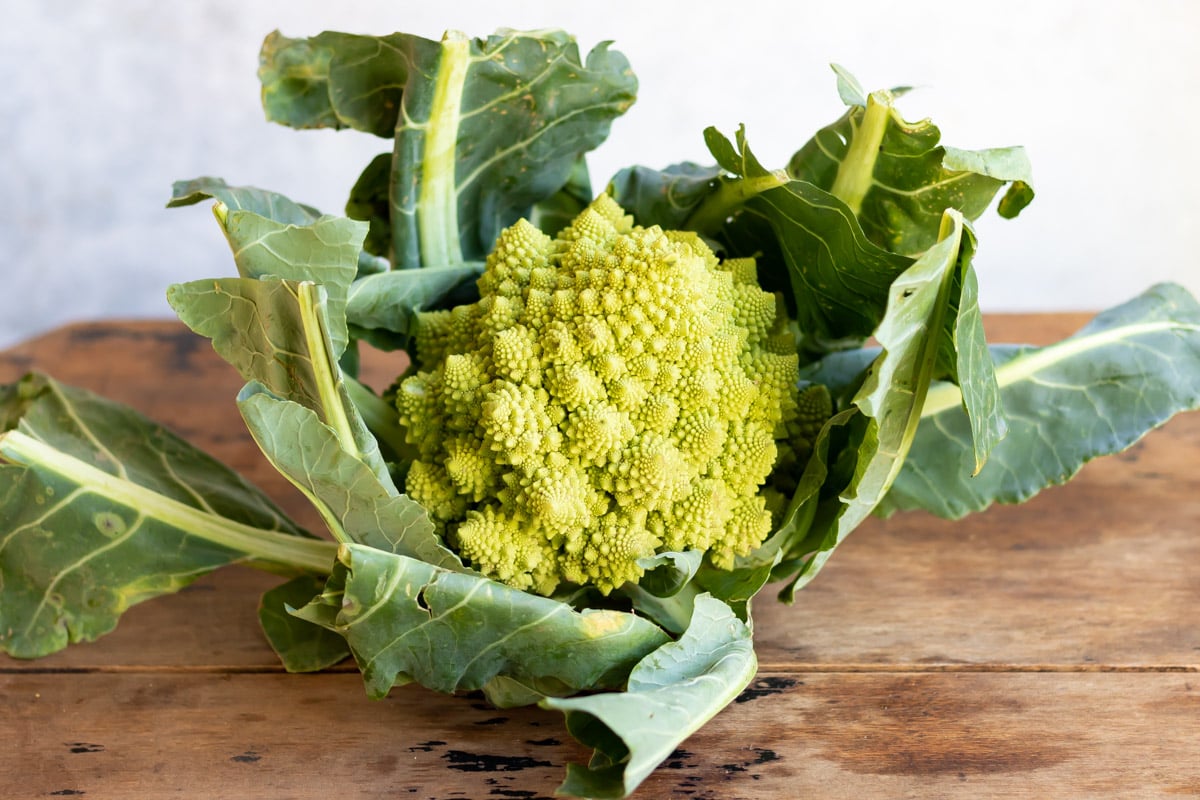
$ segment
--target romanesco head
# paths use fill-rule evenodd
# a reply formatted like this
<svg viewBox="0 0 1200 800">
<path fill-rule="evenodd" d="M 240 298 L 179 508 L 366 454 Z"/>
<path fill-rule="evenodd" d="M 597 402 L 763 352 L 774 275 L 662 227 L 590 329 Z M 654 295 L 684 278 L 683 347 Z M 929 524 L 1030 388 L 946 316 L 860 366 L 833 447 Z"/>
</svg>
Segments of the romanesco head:
<svg viewBox="0 0 1200 800">
<path fill-rule="evenodd" d="M 408 473 L 406 491 L 426 508 L 459 553 L 481 572 L 516 587 L 549 595 L 562 582 L 593 585 L 606 593 L 644 574 L 638 560 L 665 551 L 705 550 L 716 567 L 725 567 L 763 542 L 773 523 L 759 490 L 777 461 L 778 445 L 796 427 L 798 363 L 777 298 L 758 288 L 753 260 L 719 261 L 695 234 L 638 227 L 608 195 L 601 195 L 554 239 L 522 220 L 502 233 L 480 279 L 478 303 L 421 315 L 417 337 L 419 369 L 398 388 L 397 409 L 420 456 Z"/>
</svg>

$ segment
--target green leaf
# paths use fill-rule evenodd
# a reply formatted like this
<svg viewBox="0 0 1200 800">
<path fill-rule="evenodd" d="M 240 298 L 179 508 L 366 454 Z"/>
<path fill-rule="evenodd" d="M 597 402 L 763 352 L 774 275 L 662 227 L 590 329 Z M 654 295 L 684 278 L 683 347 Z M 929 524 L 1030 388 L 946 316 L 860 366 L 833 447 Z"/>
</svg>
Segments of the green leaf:
<svg viewBox="0 0 1200 800">
<path fill-rule="evenodd" d="M 190 206 L 207 199 L 215 199 L 229 209 L 249 212 L 286 225 L 308 226 L 316 222 L 322 215 L 315 208 L 295 202 L 281 194 L 247 186 L 229 187 L 222 178 L 202 177 L 187 181 L 178 181 L 173 186 L 173 195 L 167 204 L 168 208 Z M 357 274 L 361 276 L 385 271 L 391 267 L 387 261 L 363 249 L 357 255 Z"/>
<path fill-rule="evenodd" d="M 298 673 L 319 671 L 335 665 L 349 657 L 350 651 L 344 639 L 335 633 L 315 624 L 300 619 L 289 613 L 289 608 L 296 608 L 308 602 L 322 591 L 323 581 L 315 576 L 298 576 L 298 577 L 266 592 L 261 599 L 258 611 L 259 620 L 265 635 L 288 672 Z"/>
<path fill-rule="evenodd" d="M 505 30 L 485 39 L 470 39 L 451 31 L 439 43 L 407 34 L 375 37 L 325 33 L 307 40 L 293 40 L 274 34 L 263 46 L 261 75 L 268 118 L 298 127 L 352 127 L 395 139 L 388 190 L 393 254 L 396 267 L 444 266 L 484 259 L 502 229 L 529 215 L 534 205 L 554 195 L 570 182 L 578 186 L 579 159 L 605 139 L 612 121 L 633 103 L 637 84 L 624 56 L 601 43 L 582 61 L 575 41 L 563 31 L 520 32 Z M 362 193 L 376 203 L 382 194 L 373 176 Z"/>
<path fill-rule="evenodd" d="M 249 430 L 272 464 L 309 498 L 339 541 L 355 542 L 414 558 L 448 569 L 463 570 L 462 562 L 442 544 L 426 511 L 406 496 L 396 494 L 393 483 L 383 484 L 367 464 L 342 448 L 334 430 L 320 420 L 312 409 L 268 395 L 259 384 L 251 383 L 241 393 L 238 404 Z"/>
<path fill-rule="evenodd" d="M 957 212 L 947 211 L 942 238 L 895 281 L 889 292 L 888 310 L 875 335 L 882 348 L 852 400 L 853 409 L 838 416 L 823 428 L 814 449 L 828 459 L 828 475 L 814 521 L 804 538 L 783 555 L 784 563 L 799 563 L 794 581 L 784 592 L 784 600 L 818 573 L 839 543 L 870 514 L 888 492 L 904 461 L 916 433 L 925 397 L 937 369 L 942 330 L 953 311 L 953 281 L 961 268 L 965 226 Z M 830 447 L 829 440 L 836 434 L 846 440 L 840 447 Z"/>
<path fill-rule="evenodd" d="M 551 237 L 555 236 L 575 219 L 595 198 L 585 157 L 580 155 L 570 173 L 566 184 L 554 194 L 536 203 L 529 217 L 531 223 Z"/>
<path fill-rule="evenodd" d="M 861 87 L 844 71 L 836 67 L 839 92 L 850 107 L 840 120 L 822 129 L 792 157 L 786 170 L 791 177 L 818 186 L 842 200 L 857 216 L 864 232 L 873 243 L 894 253 L 916 256 L 936 242 L 943 211 L 954 208 L 970 221 L 980 217 L 1006 182 L 1015 184 L 1001 210 L 1002 216 L 1013 217 L 1032 199 L 1030 163 L 1022 147 L 1012 147 L 970 151 L 940 146 L 941 131 L 929 121 L 906 122 L 893 105 L 898 91 L 879 91 L 863 97 Z"/>
<path fill-rule="evenodd" d="M 638 166 L 623 169 L 614 176 L 607 189 L 620 206 L 633 216 L 636 222 L 644 226 L 658 225 L 666 229 L 688 229 L 687 222 L 698 206 L 718 188 L 722 170 L 719 166 L 703 166 L 685 161 L 660 171 Z"/>
<path fill-rule="evenodd" d="M 269 120 L 299 129 L 349 127 L 388 138 L 394 134 L 412 58 L 406 50 L 423 45 L 426 50 L 436 47 L 436 43 L 401 33 L 378 37 L 329 32 L 305 39 L 291 39 L 275 31 L 266 37 L 261 50 L 259 75 L 264 109 Z"/>
<path fill-rule="evenodd" d="M 737 229 L 758 219 L 769 226 L 783 259 L 799 326 L 804 335 L 822 342 L 857 341 L 870 335 L 882 318 L 892 282 L 913 263 L 911 259 L 882 249 L 866 237 L 853 211 L 837 197 L 811 183 L 764 171 L 750 152 L 743 129 L 736 135 L 741 167 L 735 176 L 742 179 L 739 193 L 745 195 L 729 205 L 737 211 L 720 235 L 737 238 Z M 710 200 L 692 216 L 692 221 L 714 215 L 722 220 L 731 213 Z"/>
<path fill-rule="evenodd" d="M 853 74 L 839 64 L 830 64 L 837 77 L 837 87 L 840 98 L 848 106 L 857 106 L 865 108 L 867 104 L 867 95 L 861 84 Z"/>
<path fill-rule="evenodd" d="M 267 498 L 231 470 L 129 408 L 33 374 L 3 393 L 6 419 L 20 413 L 20 421 L 0 436 L 0 456 L 9 463 L 0 467 L 0 648 L 17 657 L 35 657 L 54 652 L 73 642 L 93 640 L 113 629 L 122 613 L 134 603 L 177 590 L 217 567 L 234 562 L 250 562 L 287 572 L 328 572 L 333 555 L 333 545 L 307 537 Z"/>
<path fill-rule="evenodd" d="M 229 186 L 222 178 L 201 177 L 191 180 L 174 182 L 171 200 L 167 203 L 168 209 L 193 205 L 207 199 L 217 200 L 232 210 L 245 210 L 286 225 L 308 225 L 316 221 L 321 215 L 315 208 L 296 202 L 278 193 L 247 186 Z"/>
<path fill-rule="evenodd" d="M 357 259 L 368 227 L 363 223 L 339 217 L 321 217 L 310 225 L 286 225 L 251 212 L 241 211 L 226 212 L 218 205 L 216 214 L 232 250 L 239 273 L 243 278 L 280 278 L 295 282 L 308 281 L 320 284 L 324 289 L 328 311 L 328 332 L 335 358 L 340 357 L 348 342 L 345 311 L 346 300 L 350 285 L 357 275 Z"/>
<path fill-rule="evenodd" d="M 367 222 L 369 227 L 363 246 L 365 251 L 387 259 L 391 259 L 391 238 L 389 184 L 392 153 L 384 153 L 375 157 L 364 170 L 352 188 L 345 209 L 346 216 L 352 219 Z"/>
<path fill-rule="evenodd" d="M 622 685 L 631 667 L 668 639 L 657 626 L 632 614 L 595 608 L 577 612 L 564 603 L 530 594 L 478 576 L 442 569 L 420 561 L 359 545 L 344 545 L 323 595 L 295 613 L 302 618 L 334 630 L 346 639 L 362 671 L 369 696 L 382 698 L 396 683 L 414 680 L 431 689 L 448 692 L 482 689 L 500 675 L 530 689 L 530 695 L 555 695 Z"/>
<path fill-rule="evenodd" d="M 385 349 L 410 349 L 415 335 L 418 312 L 437 308 L 472 286 L 483 270 L 483 263 L 475 262 L 454 266 L 425 268 L 418 270 L 398 270 L 362 278 L 351 285 L 347 299 L 346 312 L 351 329 L 358 335 Z"/>
<path fill-rule="evenodd" d="M 958 389 L 945 383 L 934 386 L 925 400 L 921 423 L 905 466 L 880 511 L 921 508 L 951 519 L 985 508 L 994 502 L 1021 503 L 1047 486 L 1065 482 L 1089 460 L 1123 450 L 1176 413 L 1200 407 L 1200 306 L 1182 287 L 1163 283 L 1126 303 L 1101 314 L 1072 337 L 1049 347 L 1010 347 L 997 350 L 996 376 L 1009 421 L 1009 431 L 978 475 L 971 477 L 973 462 L 969 427 L 961 409 Z"/>
<path fill-rule="evenodd" d="M 951 316 L 952 335 L 942 339 L 953 343 L 949 370 L 942 364 L 934 377 L 948 379 L 960 388 L 963 408 L 971 427 L 971 438 L 974 462 L 972 474 L 979 472 L 987 461 L 992 451 L 1007 434 L 1008 425 L 991 355 L 987 345 L 978 298 L 978 282 L 971 260 L 975 251 L 975 236 L 967 225 L 964 231 L 963 242 L 960 250 L 958 283 L 960 287 L 957 299 L 952 302 L 954 312 Z"/>
<path fill-rule="evenodd" d="M 214 349 L 249 382 L 257 381 L 278 397 L 294 401 L 316 412 L 322 422 L 335 430 L 340 448 L 369 466 L 385 486 L 392 484 L 377 442 L 364 423 L 353 402 L 339 366 L 328 331 L 332 325 L 325 301 L 324 287 L 306 281 L 298 283 L 276 279 L 227 278 L 172 285 L 168 291 L 168 300 L 183 322 L 196 332 L 213 340 Z"/>
<path fill-rule="evenodd" d="M 757 668 L 749 626 L 738 619 L 727 605 L 707 595 L 696 597 L 694 614 L 686 631 L 677 642 L 667 643 L 647 656 L 631 671 L 625 691 L 572 698 L 547 698 L 540 705 L 564 712 L 569 732 L 584 744 L 596 749 L 589 767 L 571 764 L 559 793 L 592 798 L 620 798 L 628 795 L 687 738 L 733 700 L 752 680 Z"/>
</svg>

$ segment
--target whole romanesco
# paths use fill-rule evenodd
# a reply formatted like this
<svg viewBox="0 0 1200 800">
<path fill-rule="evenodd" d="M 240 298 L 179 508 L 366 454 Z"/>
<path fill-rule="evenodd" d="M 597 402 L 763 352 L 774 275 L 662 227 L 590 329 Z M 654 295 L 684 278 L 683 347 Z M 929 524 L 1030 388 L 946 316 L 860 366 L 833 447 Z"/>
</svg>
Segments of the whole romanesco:
<svg viewBox="0 0 1200 800">
<path fill-rule="evenodd" d="M 605 593 L 643 575 L 637 560 L 662 552 L 700 549 L 721 569 L 762 543 L 773 525 L 760 490 L 777 461 L 777 443 L 798 428 L 798 358 L 777 298 L 758 287 L 753 259 L 719 261 L 695 234 L 638 227 L 608 195 L 601 195 L 554 239 L 523 220 L 501 233 L 478 284 L 479 302 L 420 315 L 417 339 L 418 369 L 397 388 L 398 411 L 419 454 L 407 474 L 406 492 L 426 508 L 451 545 L 480 572 L 518 588 L 549 595 L 561 582 L 592 585 Z"/>
</svg>

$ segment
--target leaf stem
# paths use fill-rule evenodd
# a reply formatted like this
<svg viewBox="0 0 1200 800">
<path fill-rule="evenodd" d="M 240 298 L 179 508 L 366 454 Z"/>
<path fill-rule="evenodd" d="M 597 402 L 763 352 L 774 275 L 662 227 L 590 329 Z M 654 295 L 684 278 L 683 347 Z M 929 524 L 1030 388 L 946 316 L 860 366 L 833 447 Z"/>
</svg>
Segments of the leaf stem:
<svg viewBox="0 0 1200 800">
<path fill-rule="evenodd" d="M 873 175 L 878 155 L 892 112 L 890 98 L 884 94 L 876 92 L 869 95 L 860 128 L 854 135 L 845 157 L 840 164 L 830 192 L 845 203 L 856 216 L 860 213 L 865 196 L 873 184 Z"/>
<path fill-rule="evenodd" d="M 0 455 L 18 465 L 47 470 L 76 483 L 116 504 L 135 509 L 140 513 L 214 544 L 245 554 L 253 559 L 295 568 L 321 575 L 330 574 L 338 548 L 335 543 L 257 528 L 206 512 L 110 474 L 18 430 L 12 430 L 0 435 Z"/>
<path fill-rule="evenodd" d="M 360 450 L 337 388 L 341 370 L 332 359 L 329 335 L 323 322 L 320 306 L 324 301 L 322 288 L 314 282 L 303 281 L 298 284 L 298 303 L 305 341 L 312 365 L 325 423 L 335 431 L 340 445 L 346 452 L 359 456 Z"/>
<path fill-rule="evenodd" d="M 786 184 L 789 179 L 779 171 L 757 176 L 723 180 L 719 188 L 698 205 L 682 227 L 703 234 L 712 234 L 718 231 L 738 208 L 757 195 Z"/>
<path fill-rule="evenodd" d="M 418 225 L 419 229 L 421 261 L 423 266 L 441 266 L 461 263 L 463 259 L 458 233 L 456 171 L 456 159 L 462 99 L 470 58 L 470 40 L 460 33 L 451 31 L 443 37 L 429 119 L 425 127 L 424 154 L 421 169 Z"/>
</svg>

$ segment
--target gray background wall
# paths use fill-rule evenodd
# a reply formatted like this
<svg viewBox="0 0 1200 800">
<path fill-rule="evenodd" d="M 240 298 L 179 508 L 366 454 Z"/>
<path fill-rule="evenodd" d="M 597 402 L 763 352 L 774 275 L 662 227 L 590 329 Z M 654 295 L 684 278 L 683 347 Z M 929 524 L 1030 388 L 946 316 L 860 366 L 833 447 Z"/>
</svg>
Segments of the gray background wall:
<svg viewBox="0 0 1200 800">
<path fill-rule="evenodd" d="M 596 185 L 629 162 L 660 166 L 683 159 L 708 160 L 699 132 L 710 123 L 730 132 L 743 121 L 762 161 L 777 167 L 815 130 L 842 112 L 827 63 L 837 60 L 856 73 L 868 89 L 904 83 L 923 87 L 901 101 L 907 118 L 934 117 L 949 144 L 972 148 L 1024 143 L 1032 155 L 1039 198 L 1015 223 L 988 216 L 980 225 L 979 265 L 985 310 L 1098 308 L 1119 302 L 1155 280 L 1177 280 L 1200 292 L 1200 261 L 1194 253 L 1200 172 L 1200 4 L 1185 1 L 948 3 L 928 1 L 660 3 L 607 0 L 601 3 L 460 1 L 392 2 L 161 0 L 21 0 L 4 4 L 0 39 L 0 348 L 73 319 L 169 316 L 162 292 L 168 283 L 230 273 L 224 241 L 204 208 L 164 211 L 172 180 L 209 174 L 278 191 L 336 213 L 359 170 L 384 143 L 354 132 L 295 132 L 264 122 L 258 102 L 257 53 L 262 37 L 275 27 L 294 37 L 330 29 L 379 34 L 403 29 L 437 39 L 447 27 L 482 36 L 498 27 L 562 27 L 574 32 L 585 50 L 607 38 L 628 55 L 641 80 L 640 100 L 590 161 Z"/>
</svg>

